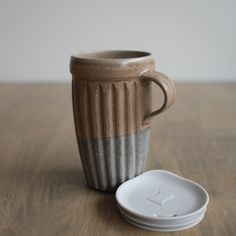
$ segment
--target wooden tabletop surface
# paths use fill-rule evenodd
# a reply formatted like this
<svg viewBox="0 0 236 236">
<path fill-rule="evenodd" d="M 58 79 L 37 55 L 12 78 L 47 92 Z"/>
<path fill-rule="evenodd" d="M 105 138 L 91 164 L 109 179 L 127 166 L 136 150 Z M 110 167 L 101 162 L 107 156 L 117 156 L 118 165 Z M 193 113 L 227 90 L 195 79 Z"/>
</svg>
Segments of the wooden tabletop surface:
<svg viewBox="0 0 236 236">
<path fill-rule="evenodd" d="M 210 196 L 209 206 L 204 219 L 200 224 L 190 229 L 174 233 L 162 233 L 147 231 L 137 228 L 124 221 L 117 208 L 114 194 L 102 193 L 91 189 L 86 186 L 79 157 L 75 136 L 72 113 L 70 85 L 66 84 L 10 85 L 0 85 L 0 236 L 37 235 L 48 236 L 107 235 L 214 235 L 236 235 L 236 84 L 230 83 L 194 83 L 177 84 L 177 100 L 173 108 L 153 120 L 151 145 L 146 169 L 161 169 L 168 170 L 197 182 L 206 188 Z M 154 101 L 160 96 L 158 91 Z"/>
</svg>

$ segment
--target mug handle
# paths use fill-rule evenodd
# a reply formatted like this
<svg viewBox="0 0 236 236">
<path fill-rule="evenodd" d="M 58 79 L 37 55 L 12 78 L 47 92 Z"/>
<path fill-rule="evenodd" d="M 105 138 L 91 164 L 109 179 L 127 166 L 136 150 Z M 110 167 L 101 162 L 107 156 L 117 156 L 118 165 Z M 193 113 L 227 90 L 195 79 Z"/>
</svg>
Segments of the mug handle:
<svg viewBox="0 0 236 236">
<path fill-rule="evenodd" d="M 166 110 L 174 103 L 176 95 L 176 89 L 174 83 L 164 74 L 159 72 L 153 71 L 147 71 L 141 74 L 141 79 L 148 81 L 151 81 L 157 84 L 161 89 L 164 95 L 164 102 L 162 106 L 157 110 L 152 112 L 144 117 L 143 124 L 147 124 L 153 117 L 161 113 Z"/>
</svg>

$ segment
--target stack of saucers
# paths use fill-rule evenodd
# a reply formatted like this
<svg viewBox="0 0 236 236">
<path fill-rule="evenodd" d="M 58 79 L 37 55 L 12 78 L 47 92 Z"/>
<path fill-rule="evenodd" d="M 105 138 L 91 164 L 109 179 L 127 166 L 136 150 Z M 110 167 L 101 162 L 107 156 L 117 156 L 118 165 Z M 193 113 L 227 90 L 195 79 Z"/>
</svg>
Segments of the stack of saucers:
<svg viewBox="0 0 236 236">
<path fill-rule="evenodd" d="M 209 200 L 209 197 L 205 189 L 198 184 L 194 182 L 176 175 L 170 172 L 161 170 L 153 170 L 144 173 L 122 184 L 117 190 L 116 195 L 119 210 L 124 219 L 130 223 L 138 227 L 149 230 L 158 231 L 167 231 L 165 232 L 176 231 L 186 229 L 198 224 L 203 218 L 206 211 Z"/>
</svg>

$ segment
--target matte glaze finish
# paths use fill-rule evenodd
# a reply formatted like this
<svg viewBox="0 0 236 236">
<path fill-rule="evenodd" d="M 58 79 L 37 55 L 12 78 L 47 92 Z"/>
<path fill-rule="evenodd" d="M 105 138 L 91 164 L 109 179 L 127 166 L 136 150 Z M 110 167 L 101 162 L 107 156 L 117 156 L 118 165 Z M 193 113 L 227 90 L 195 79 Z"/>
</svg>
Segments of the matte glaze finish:
<svg viewBox="0 0 236 236">
<path fill-rule="evenodd" d="M 154 72 L 154 60 L 151 54 L 147 52 L 129 51 L 100 51 L 86 53 L 76 54 L 71 57 L 70 69 L 72 74 L 72 89 L 73 105 L 75 126 L 80 153 L 87 182 L 90 186 L 99 190 L 108 191 L 113 191 L 123 182 L 143 172 L 148 152 L 150 131 L 150 121 L 152 117 L 167 109 L 173 103 L 175 96 L 175 87 L 166 76 L 160 73 Z M 150 81 L 157 83 L 161 88 L 165 96 L 165 101 L 162 107 L 157 111 L 151 113 L 151 85 Z"/>
<path fill-rule="evenodd" d="M 135 133 L 121 136 L 115 138 L 83 139 L 78 138 L 79 149 L 83 167 L 85 171 L 85 176 L 87 181 L 89 185 L 97 189 L 101 190 L 112 191 L 119 186 L 119 184 L 137 175 L 141 174 L 144 170 L 144 165 L 145 165 L 148 152 L 150 135 L 150 129 L 147 129 L 140 132 Z"/>
</svg>

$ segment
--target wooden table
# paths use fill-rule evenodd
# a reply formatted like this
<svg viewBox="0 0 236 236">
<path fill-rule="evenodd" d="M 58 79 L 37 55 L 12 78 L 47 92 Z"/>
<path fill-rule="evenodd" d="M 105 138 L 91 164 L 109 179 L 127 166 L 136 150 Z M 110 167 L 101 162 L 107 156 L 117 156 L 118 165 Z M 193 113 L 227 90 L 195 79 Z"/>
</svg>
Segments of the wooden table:
<svg viewBox="0 0 236 236">
<path fill-rule="evenodd" d="M 87 187 L 84 179 L 76 143 L 73 121 L 71 101 L 71 93 L 69 84 L 7 85 L 1 84 L 0 89 L 0 236 L 35 235 L 49 236 L 96 235 L 170 235 L 166 233 L 162 233 L 147 231 L 137 228 L 124 221 L 118 212 L 114 194 L 108 194 L 95 191 Z M 188 230 L 169 234 L 173 235 L 236 235 L 236 84 L 224 83 L 206 84 L 202 83 L 190 84 L 177 84 L 177 100 L 174 107 L 154 120 L 152 127 L 152 138 L 148 161 L 146 169 L 165 169 L 198 182 L 206 188 L 210 196 L 210 203 L 204 219 L 200 224 Z M 161 95 L 157 92 L 155 98 Z"/>
</svg>

